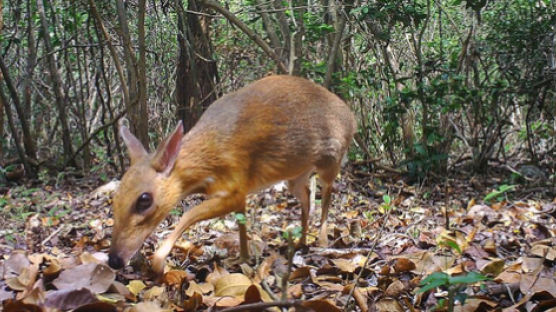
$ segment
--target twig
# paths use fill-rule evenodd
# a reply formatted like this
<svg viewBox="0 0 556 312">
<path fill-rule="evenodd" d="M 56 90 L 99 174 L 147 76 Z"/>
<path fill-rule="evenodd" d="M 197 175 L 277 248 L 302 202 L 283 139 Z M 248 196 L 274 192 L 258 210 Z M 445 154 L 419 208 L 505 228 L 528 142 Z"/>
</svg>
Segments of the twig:
<svg viewBox="0 0 556 312">
<path fill-rule="evenodd" d="M 372 253 L 375 249 L 377 244 L 380 239 L 385 228 L 391 212 L 392 208 L 390 207 L 387 211 L 384 217 L 384 221 L 380 228 L 378 233 L 370 249 L 367 254 L 365 261 L 358 274 L 355 278 L 353 286 L 350 290 L 347 301 L 344 306 L 344 310 L 347 311 L 347 308 L 350 303 L 354 293 L 355 289 L 357 288 L 358 282 L 366 268 L 371 257 Z"/>
<path fill-rule="evenodd" d="M 241 305 L 239 306 L 227 308 L 220 311 L 221 312 L 231 312 L 246 311 L 250 311 L 254 310 L 257 311 L 272 307 L 278 307 L 285 308 L 294 307 L 303 309 L 304 307 L 301 300 L 288 300 L 286 301 L 262 302 Z"/>
<path fill-rule="evenodd" d="M 65 224 L 61 226 L 58 229 L 53 232 L 41 242 L 42 247 L 43 246 L 56 235 L 64 229 L 66 228 L 66 226 Z"/>
</svg>

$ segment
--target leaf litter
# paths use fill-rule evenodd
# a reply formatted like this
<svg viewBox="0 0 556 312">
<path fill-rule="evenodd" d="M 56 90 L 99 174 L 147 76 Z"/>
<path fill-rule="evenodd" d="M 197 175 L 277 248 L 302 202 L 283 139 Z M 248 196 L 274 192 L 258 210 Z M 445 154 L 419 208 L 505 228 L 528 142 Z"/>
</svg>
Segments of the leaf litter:
<svg viewBox="0 0 556 312">
<path fill-rule="evenodd" d="M 93 183 L 57 189 L 48 186 L 34 189 L 14 188 L 2 196 L 8 204 L 3 207 L 0 242 L 0 299 L 4 311 L 277 311 L 283 309 L 296 311 L 447 311 L 450 288 L 442 283 L 426 288 L 423 282 L 439 273 L 453 281 L 469 281 L 454 285 L 461 296 L 454 303 L 454 311 L 553 311 L 556 307 L 556 198 L 537 197 L 533 194 L 484 200 L 490 188 L 476 190 L 464 179 L 451 178 L 441 186 L 415 187 L 394 178 L 384 182 L 366 175 L 361 178 L 354 169 L 340 178 L 328 221 L 329 247 L 317 247 L 319 205 L 319 191 L 309 228 L 308 245 L 297 248 L 291 260 L 284 233 L 300 223 L 300 206 L 286 190 L 272 189 L 250 196 L 247 204 L 250 209 L 245 219 L 248 225 L 252 258 L 246 265 L 237 261 L 239 246 L 235 216 L 200 222 L 184 234 L 167 260 L 165 273 L 161 280 L 153 280 L 149 270 L 149 260 L 157 244 L 170 230 L 185 209 L 201 202 L 205 197 L 197 195 L 187 198 L 146 241 L 140 253 L 120 272 L 113 271 L 106 264 L 112 225 L 110 196 L 117 186 L 115 181 L 93 191 Z M 485 280 L 465 280 L 473 274 L 480 274 Z M 385 205 L 385 194 L 391 202 Z"/>
</svg>

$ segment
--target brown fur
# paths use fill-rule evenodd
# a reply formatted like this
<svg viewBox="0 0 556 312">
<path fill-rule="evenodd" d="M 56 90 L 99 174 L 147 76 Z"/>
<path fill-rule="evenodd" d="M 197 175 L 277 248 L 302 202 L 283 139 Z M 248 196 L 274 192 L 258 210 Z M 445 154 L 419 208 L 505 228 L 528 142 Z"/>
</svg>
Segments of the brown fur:
<svg viewBox="0 0 556 312">
<path fill-rule="evenodd" d="M 182 197 L 194 191 L 208 194 L 212 198 L 186 212 L 174 231 L 156 254 L 154 261 L 155 271 L 161 271 L 164 259 L 174 242 L 187 227 L 201 220 L 220 216 L 233 211 L 244 212 L 246 195 L 282 180 L 288 180 L 297 197 L 305 197 L 307 180 L 311 171 L 316 170 L 321 178 L 324 190 L 323 214 L 324 222 L 330 200 L 331 184 L 338 172 L 341 160 L 349 145 L 356 129 L 356 124 L 352 113 L 343 101 L 325 89 L 305 79 L 289 76 L 271 76 L 255 82 L 218 100 L 209 107 L 192 130 L 181 139 L 181 147 L 174 163 L 165 174 L 160 164 L 161 153 L 167 152 L 168 138 L 154 155 L 130 155 L 135 161 L 123 177 L 121 186 L 114 199 L 115 224 L 112 251 L 127 260 Z M 137 214 L 134 210 L 134 203 L 142 192 L 152 192 L 155 207 L 144 214 Z M 304 240 L 308 213 L 308 200 L 301 199 L 303 208 Z M 246 241 L 242 239 L 242 256 L 247 256 Z M 245 228 L 240 226 L 240 231 L 245 238 Z M 172 136 L 181 134 L 176 131 Z"/>
</svg>

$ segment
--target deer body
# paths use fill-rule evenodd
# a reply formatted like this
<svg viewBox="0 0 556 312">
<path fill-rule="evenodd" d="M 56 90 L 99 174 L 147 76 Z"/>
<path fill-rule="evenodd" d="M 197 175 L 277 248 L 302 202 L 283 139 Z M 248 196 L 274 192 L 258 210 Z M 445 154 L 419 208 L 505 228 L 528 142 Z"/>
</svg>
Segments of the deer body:
<svg viewBox="0 0 556 312">
<path fill-rule="evenodd" d="M 122 128 L 121 134 L 130 152 L 131 166 L 122 179 L 120 187 L 114 198 L 114 211 L 115 223 L 109 263 L 113 268 L 120 268 L 137 250 L 144 240 L 165 217 L 181 198 L 192 193 L 206 193 L 210 197 L 201 204 L 185 212 L 176 228 L 156 252 L 153 261 L 153 270 L 158 273 L 162 272 L 165 259 L 175 242 L 188 227 L 199 221 L 221 216 L 231 212 L 245 212 L 245 195 L 286 179 L 290 190 L 301 202 L 303 235 L 301 241 L 305 242 L 309 209 L 309 196 L 308 179 L 312 172 L 318 172 L 323 187 L 320 243 L 326 243 L 326 221 L 333 181 L 339 171 L 341 161 L 352 139 L 356 126 L 353 115 L 345 103 L 335 95 L 323 88 L 305 79 L 289 76 L 271 76 L 255 82 L 214 102 L 205 112 L 195 126 L 184 136 L 181 122 L 171 135 L 162 143 L 154 154 L 149 155 L 138 141 L 126 128 Z M 241 258 L 248 257 L 246 225 L 239 225 Z"/>
</svg>

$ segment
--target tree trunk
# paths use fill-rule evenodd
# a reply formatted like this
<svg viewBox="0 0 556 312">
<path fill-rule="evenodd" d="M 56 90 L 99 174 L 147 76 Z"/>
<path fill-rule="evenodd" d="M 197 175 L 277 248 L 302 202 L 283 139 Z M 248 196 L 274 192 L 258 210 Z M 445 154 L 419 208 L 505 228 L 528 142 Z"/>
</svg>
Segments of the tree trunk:
<svg viewBox="0 0 556 312">
<path fill-rule="evenodd" d="M 37 0 L 37 7 L 40 17 L 42 30 L 46 53 L 46 56 L 49 68 L 50 78 L 52 82 L 55 95 L 55 104 L 59 115 L 59 119 L 62 129 L 62 135 L 64 155 L 65 159 L 71 159 L 73 154 L 73 151 L 70 132 L 66 112 L 67 112 L 66 105 L 66 97 L 62 88 L 62 81 L 57 67 L 54 50 L 53 51 L 49 36 L 49 29 L 44 8 L 44 2 L 49 0 Z M 69 164 L 75 166 L 75 162 L 71 160 Z"/>
<path fill-rule="evenodd" d="M 138 70 L 137 61 L 134 54 L 128 24 L 125 7 L 122 0 L 116 1 L 117 11 L 120 27 L 120 35 L 122 39 L 124 54 L 124 59 L 126 64 L 128 76 L 129 98 L 129 103 L 126 103 L 126 107 L 130 109 L 129 114 L 132 131 L 143 144 L 143 145 L 148 147 L 148 114 L 146 110 L 146 96 L 142 99 L 143 103 L 139 103 L 140 99 L 139 91 Z M 143 18 L 139 17 L 138 26 L 144 25 L 144 8 L 139 10 L 143 12 Z M 144 49 L 144 26 L 143 29 L 143 42 L 142 46 Z M 143 7 L 144 7 L 146 2 L 142 1 Z M 143 85 L 147 85 L 145 81 Z"/>
<path fill-rule="evenodd" d="M 4 109 L 3 105 L 4 105 L 3 101 L 0 100 L 0 138 L 4 138 Z M 3 158 L 3 140 L 0 139 L 0 162 Z M 0 35 L 2 34 L 3 24 L 3 14 L 0 14 Z M 3 12 L 3 0 L 0 0 L 0 12 Z M 0 85 L 1 85 L 3 78 L 3 76 L 0 71 Z"/>
<path fill-rule="evenodd" d="M 213 51 L 209 38 L 207 20 L 202 21 L 198 15 L 190 13 L 185 14 L 181 2 L 176 1 L 176 9 L 178 13 L 178 55 L 176 79 L 176 98 L 178 115 L 183 121 L 184 127 L 186 131 L 192 128 L 206 108 L 217 98 L 216 85 L 219 79 L 215 60 L 211 59 Z M 195 0 L 188 1 L 188 12 L 201 12 L 205 9 Z"/>
</svg>

